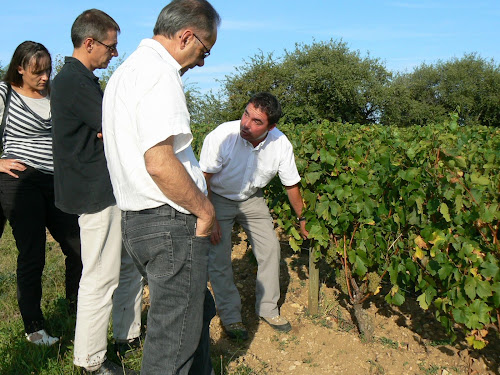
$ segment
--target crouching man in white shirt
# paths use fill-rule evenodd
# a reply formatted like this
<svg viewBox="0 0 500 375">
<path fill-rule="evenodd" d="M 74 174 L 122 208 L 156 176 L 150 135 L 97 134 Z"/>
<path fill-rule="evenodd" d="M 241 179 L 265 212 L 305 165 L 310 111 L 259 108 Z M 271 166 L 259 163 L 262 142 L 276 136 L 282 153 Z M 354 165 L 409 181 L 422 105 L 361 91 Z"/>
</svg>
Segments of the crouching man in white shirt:
<svg viewBox="0 0 500 375">
<path fill-rule="evenodd" d="M 275 127 L 281 116 L 281 107 L 277 99 L 269 93 L 258 93 L 250 99 L 240 121 L 225 122 L 208 134 L 204 141 L 200 159 L 200 165 L 204 173 L 210 193 L 209 195 L 216 212 L 216 224 L 211 236 L 212 245 L 209 255 L 209 278 L 214 292 L 218 312 L 225 331 L 230 338 L 244 340 L 248 339 L 248 333 L 242 322 L 241 313 L 241 299 L 234 282 L 231 261 L 231 231 L 235 222 L 240 224 L 247 234 L 258 265 L 256 288 L 256 313 L 275 330 L 286 332 L 291 329 L 290 323 L 280 315 L 277 303 L 280 297 L 279 278 L 280 246 L 275 233 L 271 215 L 263 197 L 262 189 L 277 174 L 285 187 L 291 204 L 299 219 L 301 234 L 305 239 L 308 235 L 305 219 L 302 215 L 303 203 L 298 185 L 300 178 L 295 163 L 292 145 L 284 134 Z"/>
</svg>

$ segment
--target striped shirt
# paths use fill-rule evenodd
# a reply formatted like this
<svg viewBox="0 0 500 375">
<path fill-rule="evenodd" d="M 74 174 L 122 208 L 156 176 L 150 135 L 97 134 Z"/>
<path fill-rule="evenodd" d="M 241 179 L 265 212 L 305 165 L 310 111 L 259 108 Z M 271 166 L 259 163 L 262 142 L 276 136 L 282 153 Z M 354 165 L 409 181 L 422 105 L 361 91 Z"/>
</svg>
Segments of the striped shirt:
<svg viewBox="0 0 500 375">
<path fill-rule="evenodd" d="M 1 158 L 17 159 L 30 166 L 45 173 L 53 173 L 52 142 L 50 108 L 50 102 L 48 98 L 38 99 L 27 98 L 12 90 L 11 99 L 4 132 L 2 139 L 3 153 Z M 4 110 L 7 91 L 7 84 L 4 82 L 0 82 L 0 119 L 3 114 Z M 45 110 L 30 108 L 26 102 L 33 100 L 37 100 L 37 107 L 43 106 Z M 49 114 L 47 119 L 42 118 L 43 113 Z"/>
</svg>

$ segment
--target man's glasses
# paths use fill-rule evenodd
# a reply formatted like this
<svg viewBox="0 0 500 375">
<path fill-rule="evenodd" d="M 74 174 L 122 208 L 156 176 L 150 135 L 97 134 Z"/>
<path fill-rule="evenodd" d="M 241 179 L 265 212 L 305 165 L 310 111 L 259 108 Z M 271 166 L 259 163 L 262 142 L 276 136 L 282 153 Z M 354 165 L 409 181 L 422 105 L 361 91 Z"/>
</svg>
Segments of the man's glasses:
<svg viewBox="0 0 500 375">
<path fill-rule="evenodd" d="M 196 35 L 196 34 L 193 33 L 194 37 L 201 43 L 204 48 L 205 48 L 206 52 L 204 52 L 203 57 L 203 59 L 208 58 L 206 57 L 210 56 L 210 49 L 208 49 L 205 45 Z"/>
<path fill-rule="evenodd" d="M 117 50 L 117 44 L 111 45 L 111 46 L 104 43 L 96 39 L 93 39 L 97 42 L 104 46 L 112 53 L 116 52 Z"/>
</svg>

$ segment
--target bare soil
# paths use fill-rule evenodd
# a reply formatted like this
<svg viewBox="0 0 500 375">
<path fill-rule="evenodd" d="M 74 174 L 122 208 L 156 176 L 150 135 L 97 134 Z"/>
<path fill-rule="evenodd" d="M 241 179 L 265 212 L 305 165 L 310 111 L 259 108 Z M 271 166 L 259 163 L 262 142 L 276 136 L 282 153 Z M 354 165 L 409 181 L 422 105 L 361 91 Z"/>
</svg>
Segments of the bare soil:
<svg viewBox="0 0 500 375">
<path fill-rule="evenodd" d="M 281 284 L 281 314 L 289 320 L 293 328 L 290 333 L 278 333 L 255 315 L 255 279 L 257 267 L 243 233 L 234 234 L 233 265 L 236 284 L 241 293 L 243 321 L 248 328 L 250 337 L 248 341 L 238 343 L 229 339 L 223 331 L 218 316 L 213 319 L 211 325 L 212 353 L 224 366 L 217 364 L 216 368 L 227 366 L 230 374 L 292 374 L 296 375 L 367 374 L 500 374 L 500 344 L 497 331 L 489 334 L 490 344 L 483 351 L 474 351 L 467 347 L 463 335 L 453 344 L 432 313 L 423 311 L 411 297 L 401 308 L 387 305 L 382 296 L 376 296 L 364 305 L 372 320 L 375 338 L 372 342 L 365 342 L 360 336 L 351 316 L 351 310 L 346 299 L 336 287 L 326 268 L 321 270 L 320 313 L 315 316 L 308 315 L 308 252 L 295 253 L 290 249 L 285 240 L 281 242 L 282 251 Z"/>
</svg>

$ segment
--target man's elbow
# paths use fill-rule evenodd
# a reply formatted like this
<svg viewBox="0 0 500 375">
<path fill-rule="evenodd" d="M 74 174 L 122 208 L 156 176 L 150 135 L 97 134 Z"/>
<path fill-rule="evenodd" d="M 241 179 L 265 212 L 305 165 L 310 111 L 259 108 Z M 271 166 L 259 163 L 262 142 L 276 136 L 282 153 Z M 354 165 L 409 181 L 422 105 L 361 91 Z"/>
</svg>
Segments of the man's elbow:
<svg viewBox="0 0 500 375">
<path fill-rule="evenodd" d="M 160 163 L 152 161 L 148 161 L 146 158 L 145 164 L 146 170 L 148 173 L 153 179 L 159 177 L 164 169 Z"/>
</svg>

